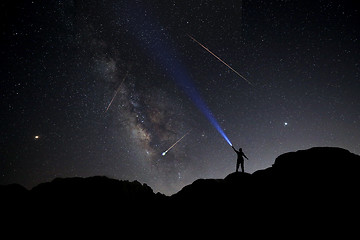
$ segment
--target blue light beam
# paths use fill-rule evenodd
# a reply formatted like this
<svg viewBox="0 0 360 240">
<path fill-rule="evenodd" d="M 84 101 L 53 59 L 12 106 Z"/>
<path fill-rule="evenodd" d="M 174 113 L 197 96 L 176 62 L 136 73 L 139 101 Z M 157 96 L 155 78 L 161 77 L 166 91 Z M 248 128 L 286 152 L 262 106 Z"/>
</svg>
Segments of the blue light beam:
<svg viewBox="0 0 360 240">
<path fill-rule="evenodd" d="M 148 53 L 162 68 L 189 97 L 196 106 L 203 114 L 231 147 L 232 144 L 216 120 L 214 116 L 201 97 L 191 79 L 185 68 L 178 59 L 178 54 L 176 54 L 175 48 L 169 44 L 170 38 L 165 30 L 157 23 L 150 19 L 150 14 L 145 14 L 140 4 L 136 5 L 128 4 L 123 16 L 127 21 L 122 21 L 130 32 L 140 43 L 144 47 Z"/>
</svg>

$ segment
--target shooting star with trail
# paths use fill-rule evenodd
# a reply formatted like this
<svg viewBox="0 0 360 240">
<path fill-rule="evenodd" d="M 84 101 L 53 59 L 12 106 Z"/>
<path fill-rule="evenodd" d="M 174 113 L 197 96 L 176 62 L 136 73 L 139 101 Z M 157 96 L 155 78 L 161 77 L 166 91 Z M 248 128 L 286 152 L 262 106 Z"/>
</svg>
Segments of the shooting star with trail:
<svg viewBox="0 0 360 240">
<path fill-rule="evenodd" d="M 179 142 L 192 131 L 192 129 L 190 130 L 179 139 L 171 146 L 165 151 L 162 153 L 162 156 L 165 156 L 167 153 L 169 151 Z"/>
<path fill-rule="evenodd" d="M 108 106 L 105 111 L 105 113 L 106 113 L 112 104 L 115 98 L 120 90 L 120 88 L 123 83 L 128 75 L 128 72 L 127 72 L 119 85 L 116 91 L 115 92 L 115 93 Z"/>
<path fill-rule="evenodd" d="M 207 51 L 211 54 L 222 63 L 235 73 L 240 77 L 243 79 L 249 84 L 253 86 L 253 84 L 249 81 L 247 79 L 234 69 L 225 62 L 211 51 L 206 47 L 198 41 L 193 37 L 191 35 L 187 34 L 189 38 L 190 38 L 198 44 Z"/>
</svg>

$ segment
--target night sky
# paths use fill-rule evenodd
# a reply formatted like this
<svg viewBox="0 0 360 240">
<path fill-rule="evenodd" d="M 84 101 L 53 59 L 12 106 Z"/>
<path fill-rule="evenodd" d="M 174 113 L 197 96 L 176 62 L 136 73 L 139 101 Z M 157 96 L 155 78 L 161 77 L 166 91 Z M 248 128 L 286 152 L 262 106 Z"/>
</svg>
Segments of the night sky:
<svg viewBox="0 0 360 240">
<path fill-rule="evenodd" d="M 137 180 L 148 185 L 155 191 L 170 195 L 199 178 L 223 178 L 235 170 L 236 154 L 204 113 L 208 110 L 236 148 L 242 147 L 249 160 L 245 162 L 245 171 L 251 173 L 271 166 L 277 156 L 286 152 L 320 146 L 334 146 L 344 148 L 360 155 L 360 13 L 355 1 L 331 0 L 293 1 L 267 0 L 221 1 L 217 0 L 187 1 L 149 1 L 122 0 L 116 1 L 75 0 L 61 1 L 8 1 L 1 1 L 1 57 L 0 74 L 1 78 L 0 97 L 1 110 L 0 167 L 0 184 L 18 183 L 28 188 L 57 177 L 83 177 L 102 175 L 121 180 Z M 189 35 L 205 46 L 250 82 L 244 80 L 189 37 Z M 187 133 L 164 157 L 162 153 Z"/>
</svg>

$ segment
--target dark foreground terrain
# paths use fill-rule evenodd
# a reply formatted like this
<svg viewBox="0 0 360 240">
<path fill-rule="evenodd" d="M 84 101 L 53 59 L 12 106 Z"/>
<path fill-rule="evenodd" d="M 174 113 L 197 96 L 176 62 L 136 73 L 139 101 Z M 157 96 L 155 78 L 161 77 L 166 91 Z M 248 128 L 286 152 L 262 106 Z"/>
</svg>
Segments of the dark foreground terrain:
<svg viewBox="0 0 360 240">
<path fill-rule="evenodd" d="M 83 231 L 88 234 L 93 230 L 106 228 L 110 231 L 115 229 L 120 232 L 135 228 L 134 235 L 143 234 L 144 228 L 154 231 L 173 230 L 196 230 L 209 235 L 221 226 L 229 226 L 223 234 L 239 233 L 245 229 L 252 229 L 254 235 L 268 231 L 289 232 L 291 238 L 315 231 L 319 236 L 337 234 L 343 237 L 347 234 L 358 234 L 359 214 L 359 176 L 360 157 L 341 148 L 324 148 L 314 148 L 287 153 L 279 156 L 271 167 L 251 173 L 231 173 L 224 179 L 198 179 L 172 196 L 166 196 L 160 193 L 155 194 L 149 186 L 137 182 L 121 181 L 99 176 L 84 178 L 59 178 L 47 183 L 42 183 L 30 190 L 16 184 L 0 187 L 3 227 L 22 229 L 45 229 L 60 233 L 72 228 Z M 177 235 L 172 231 L 171 236 Z"/>
</svg>

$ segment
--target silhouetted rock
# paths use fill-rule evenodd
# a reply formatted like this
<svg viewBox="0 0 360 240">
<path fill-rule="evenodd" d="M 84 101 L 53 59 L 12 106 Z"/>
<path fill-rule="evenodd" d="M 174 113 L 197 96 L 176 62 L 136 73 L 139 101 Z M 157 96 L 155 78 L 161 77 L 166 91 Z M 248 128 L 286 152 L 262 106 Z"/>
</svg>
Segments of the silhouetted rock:
<svg viewBox="0 0 360 240">
<path fill-rule="evenodd" d="M 324 147 L 326 148 L 313 148 L 284 154 L 278 157 L 270 168 L 257 171 L 252 174 L 244 173 L 231 173 L 223 179 L 205 179 L 197 180 L 170 197 L 174 205 L 182 207 L 180 213 L 195 211 L 205 213 L 219 214 L 223 217 L 230 214 L 242 214 L 246 220 L 256 216 L 261 216 L 264 220 L 277 215 L 281 219 L 289 219 L 300 218 L 312 215 L 316 219 L 333 218 L 328 215 L 338 215 L 342 210 L 353 211 L 359 199 L 357 192 L 360 180 L 359 173 L 360 157 L 344 149 Z"/>
<path fill-rule="evenodd" d="M 360 157 L 344 149 L 339 148 L 320 147 L 282 154 L 278 157 L 272 167 L 276 174 L 293 178 L 302 177 L 305 175 L 317 178 L 317 176 L 322 178 L 325 176 L 329 178 L 335 178 L 340 175 L 349 176 L 349 174 L 358 174 L 359 161 Z"/>
<path fill-rule="evenodd" d="M 338 191 L 351 191 L 352 188 L 358 186 L 359 179 L 360 156 L 353 154 L 346 150 L 340 148 L 318 147 L 306 150 L 302 150 L 283 154 L 278 157 L 272 167 L 254 172 L 252 175 L 260 181 L 266 186 L 270 184 L 278 190 L 285 191 L 289 193 L 304 192 L 301 194 L 312 194 L 318 196 L 327 193 L 325 196 L 332 194 Z"/>
<path fill-rule="evenodd" d="M 241 181 L 246 181 L 251 175 L 251 174 L 244 172 L 245 173 L 239 172 L 235 172 L 233 173 L 232 173 L 226 176 L 224 180 L 230 183 L 239 183 Z"/>
<path fill-rule="evenodd" d="M 3 199 L 6 198 L 23 197 L 28 193 L 28 190 L 24 187 L 18 184 L 10 184 L 8 185 L 0 185 L 0 190 L 1 196 Z"/>
<path fill-rule="evenodd" d="M 40 196 L 42 197 L 66 200 L 81 199 L 87 199 L 90 201 L 98 200 L 97 201 L 107 200 L 124 201 L 141 201 L 150 199 L 155 196 L 152 189 L 145 184 L 142 184 L 137 181 L 130 182 L 128 181 L 121 181 L 101 176 L 94 176 L 96 177 L 82 178 L 78 177 L 72 178 L 59 178 L 55 179 L 51 182 L 39 184 L 30 191 L 34 198 Z"/>
<path fill-rule="evenodd" d="M 85 178 L 59 178 L 55 179 L 51 182 L 40 184 L 32 189 L 30 192 L 32 207 L 46 216 L 56 216 L 63 218 L 69 215 L 74 215 L 81 219 L 85 216 L 90 216 L 104 219 L 108 216 L 118 214 L 118 219 L 129 220 L 129 216 L 133 216 L 140 214 L 151 213 L 152 207 L 161 202 L 165 195 L 155 194 L 151 188 L 145 184 L 142 184 L 137 181 L 130 182 L 117 180 L 99 176 Z"/>
<path fill-rule="evenodd" d="M 295 221 L 298 225 L 301 219 L 306 219 L 307 223 L 315 224 L 319 222 L 331 225 L 339 219 L 348 219 L 348 215 L 355 216 L 358 210 L 358 198 L 360 156 L 340 148 L 328 148 L 314 148 L 283 154 L 277 158 L 272 166 L 266 169 L 256 171 L 252 174 L 237 172 L 231 173 L 223 179 L 198 179 L 171 196 L 166 196 L 160 193 L 155 194 L 149 186 L 137 182 L 121 181 L 104 177 L 74 178 L 57 178 L 50 182 L 40 184 L 29 191 L 18 185 L 0 186 L 0 194 L 7 199 L 17 199 L 22 201 L 7 206 L 11 209 L 22 209 L 21 214 L 28 216 L 38 216 L 42 224 L 53 222 L 58 222 L 63 219 L 72 224 L 87 223 L 108 224 L 112 222 L 111 217 L 115 217 L 117 222 L 141 222 L 151 224 L 167 223 L 184 218 L 194 224 L 201 222 L 213 222 L 220 218 L 225 222 L 232 222 L 235 215 L 238 224 L 247 224 L 252 223 L 268 225 L 280 225 L 284 227 L 293 226 Z M 153 216 L 157 216 L 159 221 L 153 222 Z"/>
<path fill-rule="evenodd" d="M 241 190 L 248 187 L 247 186 L 250 182 L 251 174 L 239 172 L 235 172 L 230 174 L 224 179 L 199 179 L 195 181 L 191 184 L 186 186 L 177 193 L 170 197 L 175 201 L 180 201 L 183 203 L 191 202 L 198 203 L 202 206 L 204 206 L 210 202 L 216 202 L 225 201 L 243 191 Z"/>
</svg>

